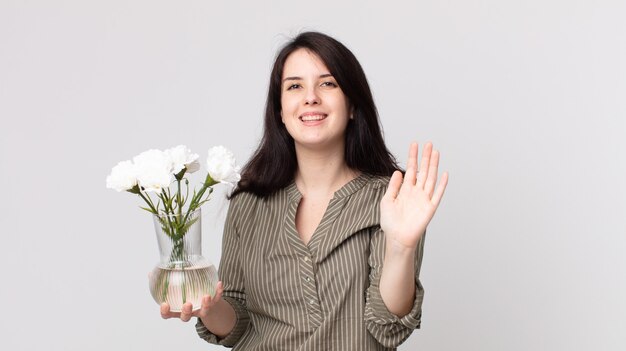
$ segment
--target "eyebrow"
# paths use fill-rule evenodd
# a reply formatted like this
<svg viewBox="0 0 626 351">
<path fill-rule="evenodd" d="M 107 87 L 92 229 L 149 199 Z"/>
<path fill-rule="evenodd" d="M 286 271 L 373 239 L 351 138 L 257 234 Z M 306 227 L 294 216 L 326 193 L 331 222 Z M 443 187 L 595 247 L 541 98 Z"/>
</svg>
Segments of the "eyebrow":
<svg viewBox="0 0 626 351">
<path fill-rule="evenodd" d="M 302 80 L 302 78 L 297 76 L 293 76 L 291 77 L 287 77 L 283 79 L 283 83 L 284 82 L 288 80 Z M 328 73 L 327 74 L 323 74 L 318 77 L 321 78 L 333 77 L 333 75 Z"/>
</svg>

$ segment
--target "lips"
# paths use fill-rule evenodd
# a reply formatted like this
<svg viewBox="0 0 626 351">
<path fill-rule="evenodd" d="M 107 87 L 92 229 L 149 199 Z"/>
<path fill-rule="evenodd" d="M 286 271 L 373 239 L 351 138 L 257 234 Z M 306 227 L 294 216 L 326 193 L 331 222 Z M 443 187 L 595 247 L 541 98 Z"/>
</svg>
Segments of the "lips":
<svg viewBox="0 0 626 351">
<path fill-rule="evenodd" d="M 328 115 L 324 113 L 318 112 L 308 112 L 299 116 L 299 119 L 304 122 L 307 122 L 320 121 L 326 118 Z"/>
</svg>

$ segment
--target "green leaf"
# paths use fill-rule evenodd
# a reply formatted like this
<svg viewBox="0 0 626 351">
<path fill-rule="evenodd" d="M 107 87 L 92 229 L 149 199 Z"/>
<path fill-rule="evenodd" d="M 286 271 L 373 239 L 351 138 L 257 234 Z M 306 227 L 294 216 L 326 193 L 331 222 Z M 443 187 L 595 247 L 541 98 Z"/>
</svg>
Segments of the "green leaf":
<svg viewBox="0 0 626 351">
<path fill-rule="evenodd" d="M 140 208 L 153 214 L 157 214 L 151 209 L 146 207 L 141 207 L 140 205 Z"/>
<path fill-rule="evenodd" d="M 209 201 L 209 199 L 205 199 L 207 200 L 204 200 L 198 203 L 196 207 L 197 208 L 201 207 L 203 204 Z"/>
<path fill-rule="evenodd" d="M 196 217 L 192 219 L 183 224 L 183 226 L 179 229 L 181 229 L 180 233 L 184 236 L 188 231 L 191 226 L 198 221 L 200 217 Z"/>
</svg>

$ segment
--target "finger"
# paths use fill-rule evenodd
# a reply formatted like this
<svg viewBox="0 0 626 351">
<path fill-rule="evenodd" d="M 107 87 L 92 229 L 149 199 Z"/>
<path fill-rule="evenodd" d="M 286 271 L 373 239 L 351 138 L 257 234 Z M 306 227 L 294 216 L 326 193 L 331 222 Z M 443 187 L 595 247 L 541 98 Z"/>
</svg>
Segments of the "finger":
<svg viewBox="0 0 626 351">
<path fill-rule="evenodd" d="M 223 292 L 223 284 L 220 280 L 216 285 L 216 291 L 214 296 L 206 295 L 202 298 L 201 303 L 201 308 L 197 310 L 193 311 L 192 315 L 196 317 L 201 317 L 206 316 L 212 307 L 221 299 Z"/>
<path fill-rule="evenodd" d="M 212 300 L 215 303 L 221 299 L 223 292 L 223 283 L 220 281 L 219 280 L 216 286 L 216 291 L 215 296 L 213 296 Z"/>
<path fill-rule="evenodd" d="M 170 310 L 169 305 L 166 303 L 162 303 L 160 306 L 160 312 L 161 316 L 163 319 L 167 319 L 170 318 L 169 314 Z"/>
<path fill-rule="evenodd" d="M 407 162 L 407 167 L 404 179 L 404 184 L 411 185 L 415 185 L 416 179 L 416 175 L 418 170 L 417 166 L 418 150 L 418 144 L 414 142 L 415 143 L 411 143 L 409 150 L 409 154 Z"/>
<path fill-rule="evenodd" d="M 436 208 L 438 207 L 441 200 L 444 194 L 448 181 L 448 172 L 444 172 L 439 183 L 435 192 L 431 200 Z"/>
<path fill-rule="evenodd" d="M 423 151 L 419 169 L 417 176 L 416 184 L 422 187 L 424 186 L 424 183 L 428 173 L 432 150 L 432 143 L 428 142 L 425 146 Z"/>
<path fill-rule="evenodd" d="M 181 321 L 186 322 L 187 322 L 191 319 L 192 315 L 192 305 L 190 302 L 186 302 L 188 303 L 183 304 L 181 311 L 180 316 Z"/>
<path fill-rule="evenodd" d="M 403 180 L 402 173 L 399 171 L 394 171 L 394 172 L 390 180 L 385 194 L 382 200 L 385 201 L 393 201 L 397 197 L 401 187 Z"/>
<path fill-rule="evenodd" d="M 206 316 L 210 310 L 211 308 L 211 299 L 210 295 L 205 295 L 201 300 L 201 306 L 199 309 L 192 311 L 192 316 L 201 318 Z"/>
<path fill-rule="evenodd" d="M 210 295 L 207 295 L 203 297 L 202 302 L 201 310 L 205 312 L 208 312 L 212 306 L 214 304 Z"/>
<path fill-rule="evenodd" d="M 179 317 L 180 314 L 178 313 L 172 312 L 171 313 L 169 304 L 165 303 L 162 303 L 160 306 L 160 312 L 161 316 L 163 319 L 167 319 L 175 317 Z"/>
<path fill-rule="evenodd" d="M 432 198 L 437 178 L 437 177 L 440 153 L 436 150 L 433 150 L 429 165 L 428 175 L 427 176 L 424 187 L 425 192 L 428 194 L 429 198 Z"/>
</svg>

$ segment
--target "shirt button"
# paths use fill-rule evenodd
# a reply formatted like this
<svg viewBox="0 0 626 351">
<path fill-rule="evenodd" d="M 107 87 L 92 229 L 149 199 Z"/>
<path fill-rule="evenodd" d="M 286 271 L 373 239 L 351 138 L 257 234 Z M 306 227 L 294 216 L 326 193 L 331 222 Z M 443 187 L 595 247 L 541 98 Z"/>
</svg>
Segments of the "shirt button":
<svg viewBox="0 0 626 351">
<path fill-rule="evenodd" d="M 312 305 L 315 304 L 315 300 L 313 299 L 312 299 L 308 302 Z"/>
<path fill-rule="evenodd" d="M 307 282 L 310 282 L 311 278 L 308 276 L 306 276 L 305 279 Z"/>
<path fill-rule="evenodd" d="M 309 262 L 310 260 L 311 259 L 307 256 L 305 256 L 304 259 L 305 262 Z"/>
</svg>

